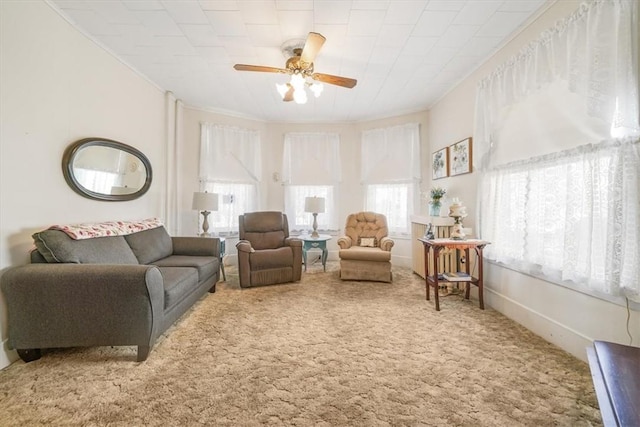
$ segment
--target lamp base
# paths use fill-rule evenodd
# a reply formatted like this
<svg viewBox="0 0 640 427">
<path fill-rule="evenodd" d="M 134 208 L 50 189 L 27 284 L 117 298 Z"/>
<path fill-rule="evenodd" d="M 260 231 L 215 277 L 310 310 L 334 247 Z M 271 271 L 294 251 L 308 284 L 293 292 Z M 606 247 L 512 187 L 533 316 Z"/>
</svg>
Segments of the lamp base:
<svg viewBox="0 0 640 427">
<path fill-rule="evenodd" d="M 313 238 L 317 238 L 319 237 L 319 233 L 317 231 L 317 213 L 313 213 L 313 219 L 314 217 L 313 224 L 313 230 L 311 234 L 312 239 Z"/>
<path fill-rule="evenodd" d="M 203 216 L 203 225 L 202 223 L 203 232 L 198 235 L 201 237 L 212 237 L 212 233 L 207 232 L 209 229 L 208 216 L 210 213 L 210 211 L 206 211 L 206 210 L 201 212 Z"/>
</svg>

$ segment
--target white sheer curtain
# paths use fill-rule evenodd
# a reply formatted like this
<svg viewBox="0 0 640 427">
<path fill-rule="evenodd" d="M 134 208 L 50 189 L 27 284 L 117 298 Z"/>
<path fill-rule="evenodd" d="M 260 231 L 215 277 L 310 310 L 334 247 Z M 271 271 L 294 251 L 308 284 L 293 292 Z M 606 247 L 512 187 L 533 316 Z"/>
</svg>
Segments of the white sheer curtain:
<svg viewBox="0 0 640 427">
<path fill-rule="evenodd" d="M 365 188 L 365 209 L 386 215 L 390 233 L 397 234 L 408 234 L 410 230 L 410 215 L 414 212 L 419 184 L 421 179 L 419 126 L 415 123 L 363 131 L 361 143 L 361 181 Z"/>
<path fill-rule="evenodd" d="M 241 213 L 257 210 L 258 190 L 258 185 L 261 175 L 261 144 L 260 135 L 258 131 L 208 123 L 201 123 L 201 143 L 199 176 L 202 191 L 214 192 L 220 195 L 218 211 L 211 214 L 209 220 L 214 232 L 235 233 L 238 229 L 238 217 Z"/>
<path fill-rule="evenodd" d="M 611 136 L 636 135 L 640 134 L 638 96 L 638 0 L 598 0 L 587 3 L 583 3 L 576 12 L 544 33 L 536 40 L 478 84 L 477 93 L 474 138 L 474 161 L 477 167 L 486 167 L 492 164 L 492 157 L 487 155 L 506 142 L 497 138 L 497 134 L 502 127 L 506 108 L 558 80 L 565 81 L 568 92 L 577 96 L 584 107 L 588 117 L 610 124 Z"/>
<path fill-rule="evenodd" d="M 609 141 L 503 165 L 482 174 L 482 187 L 493 199 L 481 204 L 480 227 L 483 238 L 493 242 L 485 250 L 485 256 L 529 273 L 540 274 L 556 280 L 569 280 L 601 293 L 611 295 L 623 295 L 640 302 L 640 152 L 640 138 L 630 138 Z"/>
<path fill-rule="evenodd" d="M 318 229 L 323 230 L 337 230 L 339 226 L 336 204 L 338 188 L 341 180 L 340 141 L 339 135 L 334 133 L 294 132 L 285 134 L 283 156 L 283 173 L 282 177 L 285 188 L 285 209 L 291 231 L 309 229 L 313 221 L 312 214 L 304 212 L 304 197 L 316 196 L 325 198 L 325 212 L 317 215 Z"/>
<path fill-rule="evenodd" d="M 486 257 L 558 282 L 570 281 L 593 294 L 622 295 L 640 301 L 640 233 L 640 191 L 638 57 L 638 2 L 626 0 L 597 0 L 585 4 L 478 84 L 474 149 L 481 172 L 478 194 L 478 227 L 482 238 L 493 242 L 485 251 Z"/>
</svg>

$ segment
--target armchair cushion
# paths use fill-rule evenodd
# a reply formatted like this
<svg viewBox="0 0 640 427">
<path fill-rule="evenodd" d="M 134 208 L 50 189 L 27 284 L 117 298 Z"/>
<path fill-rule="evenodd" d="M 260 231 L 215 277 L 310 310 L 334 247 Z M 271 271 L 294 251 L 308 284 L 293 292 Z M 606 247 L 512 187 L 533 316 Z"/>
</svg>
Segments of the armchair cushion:
<svg viewBox="0 0 640 427">
<path fill-rule="evenodd" d="M 391 259 L 391 253 L 387 251 L 380 250 L 379 248 L 362 247 L 355 246 L 348 249 L 338 251 L 340 259 L 357 260 L 361 260 L 383 262 L 389 262 Z"/>
<path fill-rule="evenodd" d="M 257 270 L 287 267 L 291 267 L 293 263 L 293 252 L 290 247 L 283 247 L 275 249 L 267 249 L 256 251 L 250 256 L 251 266 L 253 270 Z"/>
</svg>

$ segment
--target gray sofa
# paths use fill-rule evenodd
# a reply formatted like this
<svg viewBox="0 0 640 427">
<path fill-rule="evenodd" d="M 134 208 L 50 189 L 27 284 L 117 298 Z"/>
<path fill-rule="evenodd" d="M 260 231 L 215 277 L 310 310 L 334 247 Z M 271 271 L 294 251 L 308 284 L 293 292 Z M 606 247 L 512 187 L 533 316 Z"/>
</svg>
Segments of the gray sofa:
<svg viewBox="0 0 640 427">
<path fill-rule="evenodd" d="M 36 248 L 31 254 L 31 264 L 10 268 L 2 275 L 1 286 L 7 304 L 9 345 L 27 362 L 40 358 L 40 349 L 88 346 L 137 346 L 137 361 L 145 361 L 157 338 L 208 291 L 213 293 L 219 277 L 219 238 L 171 237 L 162 226 L 131 234 L 75 240 L 62 231 L 49 229 L 33 235 Z"/>
</svg>

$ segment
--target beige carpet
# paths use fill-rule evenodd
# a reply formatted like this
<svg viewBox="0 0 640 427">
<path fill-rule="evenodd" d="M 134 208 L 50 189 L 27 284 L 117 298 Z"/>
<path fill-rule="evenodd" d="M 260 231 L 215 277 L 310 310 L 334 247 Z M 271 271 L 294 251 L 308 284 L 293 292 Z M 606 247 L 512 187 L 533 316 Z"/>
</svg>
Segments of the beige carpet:
<svg viewBox="0 0 640 427">
<path fill-rule="evenodd" d="M 207 295 L 159 340 L 146 362 L 135 363 L 135 347 L 49 350 L 40 360 L 26 365 L 21 360 L 0 372 L 0 425 L 171 426 L 213 425 L 230 426 L 272 425 L 327 426 L 429 425 L 438 426 L 579 426 L 602 425 L 587 365 L 490 309 L 480 311 L 476 301 L 465 301 L 458 294 L 441 299 L 441 313 L 434 310 L 433 301 L 425 302 L 423 282 L 408 269 L 394 268 L 394 283 L 343 282 L 338 279 L 338 266 L 330 262 L 327 273 L 314 264 L 299 283 L 240 290 L 234 269 L 228 267 L 226 283 L 219 283 L 217 293 Z"/>
</svg>

